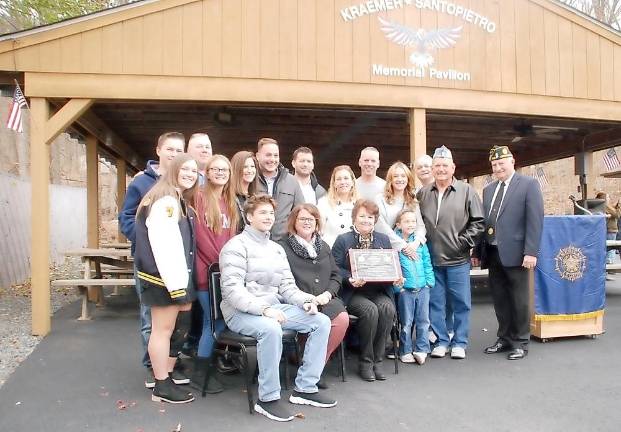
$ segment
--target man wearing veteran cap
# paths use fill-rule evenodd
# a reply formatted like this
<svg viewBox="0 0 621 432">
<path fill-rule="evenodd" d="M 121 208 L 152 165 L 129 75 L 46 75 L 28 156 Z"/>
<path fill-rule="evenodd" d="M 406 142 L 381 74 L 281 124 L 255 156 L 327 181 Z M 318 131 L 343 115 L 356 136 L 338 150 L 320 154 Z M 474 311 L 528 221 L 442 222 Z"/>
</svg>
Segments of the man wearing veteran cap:
<svg viewBox="0 0 621 432">
<path fill-rule="evenodd" d="M 483 200 L 485 219 L 485 232 L 481 243 L 473 255 L 473 265 L 482 264 L 482 268 L 489 268 L 489 281 L 498 323 L 497 341 L 483 351 L 488 354 L 508 352 L 508 360 L 522 359 L 527 355 L 530 335 L 529 298 L 528 282 L 529 271 L 535 267 L 542 233 L 544 210 L 542 194 L 538 182 L 534 179 L 515 172 L 513 156 L 507 146 L 495 146 L 490 151 L 489 158 L 494 176 L 497 180 L 483 189 Z"/>
<path fill-rule="evenodd" d="M 431 353 L 431 357 L 444 357 L 450 347 L 451 358 L 464 360 L 468 343 L 469 319 L 471 304 L 470 279 L 470 250 L 476 246 L 484 228 L 484 216 L 481 201 L 474 189 L 466 183 L 454 178 L 455 167 L 450 150 L 444 146 L 436 149 L 433 156 L 432 167 L 434 182 L 422 188 L 417 195 L 420 205 L 422 215 L 428 234 L 428 243 L 430 247 L 436 280 L 436 284 L 430 293 L 430 314 L 431 328 L 437 336 L 437 343 Z M 451 306 L 454 314 L 454 337 L 450 339 L 446 328 L 445 313 L 447 303 Z"/>
</svg>

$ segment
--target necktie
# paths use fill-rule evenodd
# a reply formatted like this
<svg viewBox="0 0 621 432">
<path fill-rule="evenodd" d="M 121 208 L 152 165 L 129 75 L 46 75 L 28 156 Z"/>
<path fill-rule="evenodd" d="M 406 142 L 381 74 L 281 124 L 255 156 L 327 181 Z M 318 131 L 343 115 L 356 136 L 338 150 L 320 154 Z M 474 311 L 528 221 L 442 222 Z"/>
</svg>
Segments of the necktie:
<svg viewBox="0 0 621 432">
<path fill-rule="evenodd" d="M 493 202 L 491 211 L 489 215 L 486 230 L 487 240 L 489 244 L 496 245 L 496 227 L 495 227 L 501 203 L 504 195 L 505 183 L 501 182 L 497 193 Z"/>
</svg>

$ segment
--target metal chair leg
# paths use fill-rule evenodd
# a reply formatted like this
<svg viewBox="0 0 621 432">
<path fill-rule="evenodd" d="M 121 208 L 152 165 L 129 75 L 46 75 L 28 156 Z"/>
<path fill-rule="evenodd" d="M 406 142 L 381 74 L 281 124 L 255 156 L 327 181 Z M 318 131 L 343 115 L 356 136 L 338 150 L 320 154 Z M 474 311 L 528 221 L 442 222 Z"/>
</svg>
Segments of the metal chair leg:
<svg viewBox="0 0 621 432">
<path fill-rule="evenodd" d="M 347 381 L 346 374 L 346 366 L 345 347 L 345 343 L 346 342 L 342 341 L 339 348 L 340 368 L 342 382 L 346 382 Z"/>
<path fill-rule="evenodd" d="M 257 347 L 246 347 L 242 345 L 240 348 L 243 358 L 245 362 L 245 378 L 247 395 L 248 401 L 248 405 L 250 414 L 254 414 L 254 403 L 252 390 L 253 380 L 258 366 L 257 359 Z"/>
</svg>

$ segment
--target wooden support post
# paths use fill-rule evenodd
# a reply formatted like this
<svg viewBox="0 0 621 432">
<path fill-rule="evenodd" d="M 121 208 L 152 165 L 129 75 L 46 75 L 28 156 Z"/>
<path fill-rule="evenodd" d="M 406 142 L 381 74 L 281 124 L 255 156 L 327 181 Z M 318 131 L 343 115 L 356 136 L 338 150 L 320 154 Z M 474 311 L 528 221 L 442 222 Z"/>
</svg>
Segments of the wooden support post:
<svg viewBox="0 0 621 432">
<path fill-rule="evenodd" d="M 30 150 L 32 199 L 31 212 L 31 291 L 32 313 L 32 334 L 37 335 L 47 335 L 51 329 L 51 304 L 49 276 L 49 214 L 49 180 L 50 148 L 45 136 L 46 123 L 50 112 L 48 103 L 45 98 L 31 98 L 30 102 L 31 120 L 31 143 Z"/>
<path fill-rule="evenodd" d="M 417 158 L 426 154 L 427 149 L 426 136 L 426 109 L 415 108 L 409 110 L 410 140 L 410 162 L 413 169 Z M 416 184 L 419 185 L 419 181 L 416 177 Z"/>
<path fill-rule="evenodd" d="M 127 165 L 125 159 L 118 157 L 116 161 L 117 177 L 117 197 L 116 201 L 117 205 L 117 215 L 122 208 L 125 198 L 127 185 L 126 182 Z M 117 238 L 118 242 L 121 242 L 125 240 L 125 238 L 120 229 L 120 224 L 119 226 Z"/>
<path fill-rule="evenodd" d="M 99 215 L 98 182 L 99 163 L 98 158 L 98 143 L 96 138 L 91 135 L 87 135 L 86 140 L 87 183 L 87 247 L 92 248 L 99 248 Z"/>
<path fill-rule="evenodd" d="M 31 294 L 32 316 L 32 334 L 42 336 L 49 333 L 51 329 L 51 302 L 49 272 L 49 235 L 50 231 L 49 214 L 49 182 L 50 144 L 67 126 L 84 112 L 92 103 L 92 99 L 78 99 L 70 101 L 50 119 L 50 107 L 46 98 L 32 97 L 30 102 L 31 118 L 31 145 L 30 150 L 32 195 L 31 200 Z"/>
</svg>

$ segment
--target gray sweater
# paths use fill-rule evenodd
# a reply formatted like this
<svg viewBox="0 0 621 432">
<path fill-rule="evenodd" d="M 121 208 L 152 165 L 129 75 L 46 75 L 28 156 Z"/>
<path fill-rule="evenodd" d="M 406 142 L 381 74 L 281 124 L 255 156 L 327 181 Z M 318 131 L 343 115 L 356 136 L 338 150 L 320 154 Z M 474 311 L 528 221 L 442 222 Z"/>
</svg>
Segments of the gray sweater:
<svg viewBox="0 0 621 432">
<path fill-rule="evenodd" d="M 262 233 L 248 224 L 242 233 L 232 238 L 223 248 L 220 253 L 219 262 L 221 273 L 221 282 L 222 300 L 221 307 L 224 318 L 228 322 L 235 312 L 239 311 L 255 315 L 261 315 L 265 308 L 275 304 L 284 303 L 302 306 L 304 302 L 312 300 L 314 296 L 300 290 L 296 285 L 285 252 L 281 246 L 269 239 L 269 233 Z"/>
</svg>

